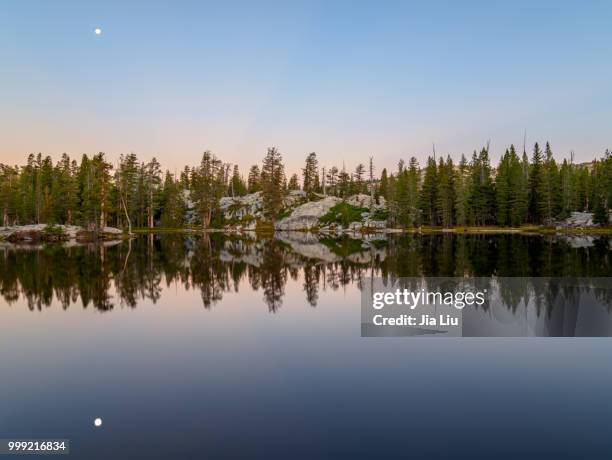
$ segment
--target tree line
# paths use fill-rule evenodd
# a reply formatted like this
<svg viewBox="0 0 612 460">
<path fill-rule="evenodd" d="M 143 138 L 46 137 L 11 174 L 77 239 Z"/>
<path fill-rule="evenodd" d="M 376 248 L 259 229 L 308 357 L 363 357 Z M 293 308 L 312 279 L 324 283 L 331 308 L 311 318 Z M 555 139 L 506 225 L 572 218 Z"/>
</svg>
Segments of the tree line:
<svg viewBox="0 0 612 460">
<path fill-rule="evenodd" d="M 79 225 L 96 230 L 108 225 L 127 228 L 179 227 L 186 224 L 188 210 L 192 209 L 195 215 L 193 220 L 204 227 L 220 224 L 219 201 L 222 196 L 238 196 L 261 191 L 267 217 L 274 220 L 282 210 L 284 195 L 288 189 L 281 155 L 276 148 L 269 148 L 261 167 L 253 165 L 245 182 L 237 166 L 223 162 L 209 151 L 204 152 L 199 165 L 195 167 L 185 167 L 180 173 L 162 172 L 160 163 L 154 158 L 148 162 L 141 162 L 135 154 L 121 155 L 117 164 L 110 163 L 103 152 L 93 156 L 83 155 L 79 162 L 66 154 L 56 163 L 48 156 L 29 154 L 25 166 L 0 165 L 0 224 L 4 226 L 49 223 L 56 224 Z"/>
<path fill-rule="evenodd" d="M 566 159 L 559 166 L 555 160 L 550 144 L 546 143 L 544 152 L 536 142 L 530 160 L 524 150 L 520 158 L 513 145 L 506 149 L 496 169 L 491 168 L 488 146 L 473 154 L 470 162 L 463 154 L 458 164 L 454 164 L 452 158 L 428 158 L 425 168 L 421 170 L 415 157 L 406 165 L 400 161 L 396 172 L 388 176 L 387 171 L 383 169 L 377 192 L 389 200 L 390 219 L 396 224 L 402 226 L 426 225 L 446 227 L 472 225 L 520 226 L 524 224 L 549 225 L 559 220 L 567 218 L 574 211 L 593 212 L 595 223 L 608 224 L 608 216 L 612 199 L 612 153 L 607 149 L 602 158 L 587 164 L 577 165 Z"/>
<path fill-rule="evenodd" d="M 154 158 L 148 162 L 141 162 L 135 154 L 122 155 L 116 165 L 110 163 L 103 153 L 82 156 L 79 162 L 64 153 L 57 164 L 48 156 L 30 154 L 24 166 L 0 165 L 0 209 L 2 226 L 42 223 L 82 225 L 93 230 L 109 225 L 125 228 L 182 227 L 189 221 L 205 227 L 220 226 L 224 222 L 218 206 L 221 197 L 261 192 L 265 218 L 276 220 L 283 211 L 285 195 L 292 190 L 303 190 L 309 198 L 316 199 L 324 194 L 345 198 L 355 194 L 366 193 L 379 202 L 384 199 L 388 206 L 388 220 L 393 226 L 408 227 L 423 225 L 439 226 L 484 225 L 515 226 L 526 224 L 548 224 L 568 216 L 573 211 L 593 212 L 596 223 L 607 223 L 612 197 L 612 153 L 607 149 L 602 158 L 579 166 L 570 159 L 557 164 L 549 144 L 542 150 L 536 142 L 530 159 L 524 150 L 520 157 L 513 146 L 507 148 L 496 169 L 491 166 L 488 147 L 474 153 L 469 162 L 464 154 L 456 165 L 449 155 L 446 159 L 430 156 L 422 168 L 414 156 L 406 164 L 402 159 L 392 173 L 383 168 L 379 177 L 375 177 L 373 159 L 350 172 L 344 167 L 320 168 L 316 153 L 308 153 L 300 177 L 296 174 L 286 177 L 282 156 L 277 148 L 269 148 L 261 164 L 251 166 L 245 179 L 237 166 L 225 163 L 209 151 L 204 152 L 198 166 L 184 168 L 180 173 L 162 172 L 160 163 Z"/>
</svg>

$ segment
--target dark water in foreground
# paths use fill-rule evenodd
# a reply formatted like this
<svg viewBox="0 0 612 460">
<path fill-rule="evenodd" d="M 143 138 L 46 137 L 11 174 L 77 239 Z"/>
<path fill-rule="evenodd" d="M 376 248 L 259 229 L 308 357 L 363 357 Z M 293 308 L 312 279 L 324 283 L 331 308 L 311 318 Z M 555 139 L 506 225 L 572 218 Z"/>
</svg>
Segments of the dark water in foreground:
<svg viewBox="0 0 612 460">
<path fill-rule="evenodd" d="M 609 458 L 612 453 L 612 391 L 612 339 L 502 338 L 360 338 L 360 284 L 365 277 L 456 276 L 507 276 L 608 277 L 612 275 L 611 242 L 605 238 L 567 240 L 555 237 L 497 236 L 402 236 L 383 241 L 313 241 L 295 236 L 274 240 L 244 241 L 220 236 L 186 238 L 168 235 L 105 247 L 0 248 L 0 438 L 70 438 L 72 458 L 378 458 L 434 457 L 477 458 Z M 508 309 L 509 318 L 522 314 L 520 306 Z M 102 428 L 92 426 L 95 417 L 103 418 Z M 538 315 L 549 315 L 545 305 Z"/>
</svg>

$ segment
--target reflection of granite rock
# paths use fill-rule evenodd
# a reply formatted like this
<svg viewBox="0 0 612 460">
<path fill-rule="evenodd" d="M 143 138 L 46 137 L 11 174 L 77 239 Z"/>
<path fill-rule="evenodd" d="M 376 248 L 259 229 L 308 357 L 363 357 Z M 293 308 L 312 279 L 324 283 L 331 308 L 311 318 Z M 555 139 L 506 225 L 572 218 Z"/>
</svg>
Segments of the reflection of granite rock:
<svg viewBox="0 0 612 460">
<path fill-rule="evenodd" d="M 571 247 L 576 249 L 579 248 L 585 248 L 594 246 L 595 237 L 591 236 L 567 236 L 563 239 L 565 239 Z"/>
<path fill-rule="evenodd" d="M 318 239 L 315 235 L 309 233 L 295 232 L 284 232 L 277 235 L 276 238 L 291 247 L 291 250 L 308 259 L 314 259 L 326 262 L 334 262 L 341 259 L 326 246 L 320 243 Z"/>
</svg>

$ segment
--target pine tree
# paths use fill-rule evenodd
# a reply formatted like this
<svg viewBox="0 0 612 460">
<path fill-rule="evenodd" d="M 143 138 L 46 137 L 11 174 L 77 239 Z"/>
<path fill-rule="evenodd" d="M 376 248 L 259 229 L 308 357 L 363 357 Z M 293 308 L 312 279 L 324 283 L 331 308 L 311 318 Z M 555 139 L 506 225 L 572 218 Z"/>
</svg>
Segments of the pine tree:
<svg viewBox="0 0 612 460">
<path fill-rule="evenodd" d="M 53 203 L 52 210 L 53 218 L 54 222 L 71 224 L 75 221 L 76 211 L 78 200 L 78 189 L 76 181 L 76 169 L 75 162 L 71 162 L 69 156 L 64 153 L 55 168 L 51 194 Z"/>
<path fill-rule="evenodd" d="M 542 203 L 546 201 L 546 197 L 541 196 L 545 191 L 543 176 L 543 164 L 542 153 L 537 142 L 535 142 L 529 174 L 529 218 L 532 223 L 542 223 L 542 211 L 544 207 Z"/>
<path fill-rule="evenodd" d="M 154 156 L 151 161 L 146 164 L 145 171 L 146 206 L 147 220 L 147 225 L 150 229 L 154 227 L 154 220 L 158 210 L 161 188 L 161 171 L 160 164 Z"/>
<path fill-rule="evenodd" d="M 415 157 L 411 157 L 407 172 L 407 197 L 406 201 L 407 205 L 406 217 L 408 226 L 415 226 L 419 224 L 421 219 L 421 212 L 419 209 L 419 196 L 420 174 L 420 168 L 417 160 Z"/>
<path fill-rule="evenodd" d="M 294 173 L 291 177 L 288 184 L 288 190 L 298 190 L 300 189 L 298 176 Z"/>
<path fill-rule="evenodd" d="M 337 196 L 338 194 L 337 186 L 338 180 L 338 174 L 339 172 L 337 167 L 333 166 L 329 170 L 326 175 L 326 187 L 329 194 Z"/>
<path fill-rule="evenodd" d="M 565 158 L 560 169 L 560 209 L 559 218 L 565 218 L 569 217 L 571 212 L 576 209 L 575 196 L 575 177 L 573 164 L 570 164 Z"/>
<path fill-rule="evenodd" d="M 437 166 L 434 158 L 428 157 L 420 195 L 420 206 L 422 214 L 423 223 L 428 225 L 435 226 L 438 224 L 437 200 L 438 198 L 438 175 Z"/>
<path fill-rule="evenodd" d="M 229 195 L 233 197 L 238 196 L 244 196 L 247 192 L 247 187 L 242 178 L 239 171 L 238 165 L 234 165 L 232 175 L 230 182 L 230 186 Z"/>
<path fill-rule="evenodd" d="M 396 175 L 391 175 L 388 179 L 388 201 L 389 219 L 392 224 L 404 227 L 413 227 L 418 224 L 420 215 L 419 206 L 419 166 L 416 158 L 412 157 L 410 161 L 410 167 L 406 169 L 403 162 L 399 163 Z"/>
<path fill-rule="evenodd" d="M 590 211 L 592 202 L 590 202 L 592 189 L 591 184 L 591 175 L 586 167 L 582 166 L 577 168 L 575 176 L 576 176 L 576 182 L 577 210 L 582 211 Z"/>
<path fill-rule="evenodd" d="M 250 168 L 249 172 L 247 185 L 248 193 L 253 193 L 257 192 L 261 190 L 260 170 L 258 165 L 254 165 Z"/>
<path fill-rule="evenodd" d="M 540 191 L 538 192 L 539 198 L 538 205 L 543 222 L 550 224 L 559 213 L 560 207 L 559 195 L 560 189 L 558 169 L 549 143 L 547 141 L 545 148 L 545 159 L 542 170 L 542 178 Z"/>
<path fill-rule="evenodd" d="M 324 166 L 321 171 L 320 190 L 324 196 L 327 196 L 326 170 Z"/>
<path fill-rule="evenodd" d="M 454 223 L 454 219 L 455 187 L 454 166 L 451 158 L 448 155 L 446 163 L 440 157 L 438 169 L 438 185 L 436 199 L 436 204 L 437 222 L 446 227 L 451 227 Z"/>
<path fill-rule="evenodd" d="M 111 172 L 113 168 L 112 164 L 106 161 L 104 152 L 100 152 L 92 158 L 92 162 L 95 172 L 95 199 L 97 200 L 99 207 L 98 211 L 99 221 L 99 225 L 102 229 L 107 225 L 110 214 L 112 210 L 111 195 L 112 186 L 111 181 Z"/>
<path fill-rule="evenodd" d="M 138 192 L 139 178 L 140 174 L 138 160 L 134 152 L 127 155 L 121 155 L 118 167 L 115 174 L 115 182 L 117 189 L 117 202 L 116 204 L 118 225 L 122 226 L 127 225 L 131 234 L 132 225 L 136 222 L 138 211 Z"/>
<path fill-rule="evenodd" d="M 411 201 L 409 185 L 408 171 L 404 169 L 400 170 L 398 169 L 396 177 L 392 177 L 391 192 L 389 203 L 389 211 L 392 222 L 402 227 L 410 227 L 414 225 L 414 223 L 411 219 L 410 208 L 415 205 Z"/>
<path fill-rule="evenodd" d="M 369 211 L 372 213 L 375 202 L 375 193 L 374 172 L 375 168 L 374 167 L 373 157 L 370 157 L 369 161 L 368 176 L 368 183 L 367 185 L 370 196 L 370 200 Z"/>
<path fill-rule="evenodd" d="M 388 176 L 387 169 L 383 168 L 380 179 L 378 189 L 378 195 L 386 199 L 388 199 L 389 186 L 388 181 Z"/>
<path fill-rule="evenodd" d="M 278 217 L 283 208 L 284 191 L 283 186 L 285 179 L 284 167 L 282 161 L 282 157 L 276 148 L 269 148 L 266 156 L 264 159 L 261 174 L 261 181 L 264 216 L 272 221 Z"/>
<path fill-rule="evenodd" d="M 36 222 L 36 206 L 35 202 L 36 190 L 36 178 L 37 174 L 36 169 L 35 158 L 33 154 L 30 154 L 27 159 L 27 164 L 21 168 L 18 183 L 18 196 L 17 221 L 21 224 L 28 224 Z"/>
<path fill-rule="evenodd" d="M 495 211 L 495 190 L 491 175 L 491 170 L 488 153 L 488 147 L 482 149 L 478 156 L 474 151 L 471 168 L 470 191 L 470 207 L 471 221 L 476 225 L 485 225 L 494 221 Z"/>
<path fill-rule="evenodd" d="M 209 228 L 213 219 L 219 207 L 219 201 L 226 187 L 224 179 L 225 175 L 223 164 L 218 158 L 209 151 L 204 151 L 200 165 L 193 173 L 191 179 L 192 186 L 191 195 L 197 212 L 200 218 L 201 225 L 205 228 Z"/>
<path fill-rule="evenodd" d="M 506 150 L 497 169 L 496 182 L 496 198 L 497 224 L 500 226 L 507 226 L 510 222 L 510 204 L 511 200 L 510 196 L 511 192 L 510 187 L 510 154 L 509 150 Z"/>
<path fill-rule="evenodd" d="M 18 187 L 19 171 L 18 167 L 12 167 L 5 165 L 0 165 L 0 208 L 2 215 L 2 226 L 8 226 L 14 224 L 18 217 L 18 208 L 19 204 L 18 199 Z"/>
<path fill-rule="evenodd" d="M 183 196 L 183 191 L 179 182 L 174 180 L 174 177 L 166 170 L 160 201 L 161 214 L 160 218 L 161 226 L 165 228 L 179 228 L 184 225 L 185 207 L 185 202 Z"/>
<path fill-rule="evenodd" d="M 54 221 L 53 217 L 53 209 L 52 194 L 54 171 L 52 160 L 50 156 L 47 156 L 41 159 L 41 154 L 39 154 L 38 161 L 40 165 L 37 183 L 39 204 L 38 202 L 39 212 L 38 223 Z"/>
<path fill-rule="evenodd" d="M 593 185 L 593 199 L 592 197 L 594 217 L 593 218 L 594 222 L 600 225 L 610 225 L 610 220 L 609 215 L 612 202 L 612 153 L 607 149 L 603 158 L 593 163 L 591 177 L 591 181 Z"/>
<path fill-rule="evenodd" d="M 302 170 L 303 184 L 303 189 L 309 197 L 313 194 L 318 191 L 319 185 L 319 181 L 318 162 L 315 151 L 307 155 L 305 166 Z"/>
<path fill-rule="evenodd" d="M 455 203 L 456 223 L 459 225 L 466 225 L 468 222 L 470 195 L 470 189 L 469 182 L 470 172 L 468 163 L 466 157 L 462 154 L 458 167 L 456 178 L 456 188 Z"/>
<path fill-rule="evenodd" d="M 515 196 L 512 205 L 511 224 L 514 226 L 518 226 L 528 222 L 529 214 L 529 174 L 530 166 L 527 154 L 524 150 L 518 166 L 514 167 L 518 170 L 514 173 L 517 175 Z M 513 145 L 511 145 L 511 151 L 515 151 Z"/>
<path fill-rule="evenodd" d="M 106 225 L 111 206 L 110 201 L 110 193 L 111 189 L 110 172 L 113 166 L 105 160 L 104 153 L 100 152 L 89 159 L 87 155 L 83 155 L 79 171 L 79 183 L 81 215 L 80 216 L 82 225 L 97 234 L 101 228 Z"/>
<path fill-rule="evenodd" d="M 35 159 L 34 174 L 34 184 L 33 188 L 34 192 L 34 199 L 35 221 L 37 224 L 41 223 L 41 218 L 43 203 L 43 186 L 41 178 L 42 156 L 40 152 L 39 152 Z"/>
<path fill-rule="evenodd" d="M 351 193 L 358 194 L 363 193 L 365 190 L 364 183 L 365 171 L 365 166 L 360 162 L 356 167 L 353 177 L 353 185 Z"/>
<path fill-rule="evenodd" d="M 192 172 L 191 168 L 189 166 L 185 166 L 183 170 L 181 171 L 180 176 L 179 183 L 180 181 L 180 187 L 184 190 L 190 190 L 191 186 L 190 179 Z"/>
<path fill-rule="evenodd" d="M 523 171 L 521 163 L 513 145 L 505 153 L 501 160 L 499 165 L 495 184 L 496 188 L 497 224 L 501 226 L 517 226 L 523 224 L 525 219 L 526 197 L 526 184 L 523 179 Z"/>
<path fill-rule="evenodd" d="M 338 175 L 338 185 L 337 183 L 338 191 L 338 196 L 345 198 L 349 196 L 351 192 L 351 181 L 350 176 L 347 172 L 344 165 L 342 169 Z"/>
</svg>

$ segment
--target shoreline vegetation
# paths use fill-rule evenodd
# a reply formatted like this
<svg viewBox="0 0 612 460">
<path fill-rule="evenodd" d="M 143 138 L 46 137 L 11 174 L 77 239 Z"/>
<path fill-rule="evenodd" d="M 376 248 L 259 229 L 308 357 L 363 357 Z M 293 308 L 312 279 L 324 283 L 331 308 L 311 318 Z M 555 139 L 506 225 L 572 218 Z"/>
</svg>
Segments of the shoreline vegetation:
<svg viewBox="0 0 612 460">
<path fill-rule="evenodd" d="M 612 153 L 607 149 L 601 158 L 588 163 L 575 164 L 572 156 L 557 165 L 549 143 L 543 150 L 535 143 L 530 159 L 525 151 L 519 157 L 513 145 L 506 149 L 496 168 L 490 165 L 489 146 L 474 152 L 469 162 L 463 154 L 456 165 L 451 157 L 429 156 L 423 168 L 413 156 L 408 163 L 400 160 L 395 171 L 384 169 L 377 175 L 373 157 L 350 172 L 344 167 L 320 167 L 316 153 L 308 153 L 300 175 L 286 176 L 281 154 L 276 148 L 269 148 L 261 165 L 252 165 L 245 179 L 237 166 L 223 162 L 209 151 L 203 153 L 199 166 L 184 168 L 180 174 L 162 173 L 160 163 L 154 158 L 147 163 L 139 161 L 135 154 L 122 155 L 116 165 L 108 163 L 103 152 L 74 161 L 65 153 L 57 164 L 48 156 L 30 154 L 24 166 L 0 165 L 0 239 L 25 242 L 84 241 L 119 239 L 142 233 L 211 232 L 247 232 L 304 231 L 326 235 L 385 233 L 437 233 L 612 234 Z"/>
</svg>

